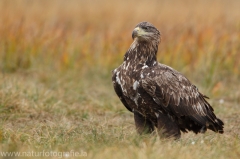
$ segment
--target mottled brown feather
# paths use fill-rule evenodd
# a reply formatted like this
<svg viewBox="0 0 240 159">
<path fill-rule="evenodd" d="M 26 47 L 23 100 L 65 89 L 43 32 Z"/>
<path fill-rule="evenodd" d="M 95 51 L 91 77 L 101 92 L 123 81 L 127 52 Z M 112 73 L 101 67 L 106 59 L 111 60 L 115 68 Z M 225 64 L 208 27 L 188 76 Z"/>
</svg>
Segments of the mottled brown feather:
<svg viewBox="0 0 240 159">
<path fill-rule="evenodd" d="M 192 84 L 187 78 L 177 71 L 168 66 L 157 62 L 157 57 L 158 45 L 160 42 L 160 32 L 151 24 L 147 22 L 142 22 L 137 25 L 133 32 L 132 36 L 134 40 L 124 57 L 124 62 L 112 72 L 112 80 L 114 89 L 116 93 L 125 107 L 136 115 L 135 120 L 136 127 L 139 133 L 143 130 L 152 130 L 152 125 L 158 128 L 159 132 L 163 129 L 164 135 L 179 137 L 180 135 L 180 130 L 183 132 L 192 131 L 196 133 L 203 132 L 208 128 L 216 132 L 223 133 L 223 122 L 214 115 L 213 109 L 206 100 L 208 97 L 199 92 L 196 86 Z"/>
</svg>

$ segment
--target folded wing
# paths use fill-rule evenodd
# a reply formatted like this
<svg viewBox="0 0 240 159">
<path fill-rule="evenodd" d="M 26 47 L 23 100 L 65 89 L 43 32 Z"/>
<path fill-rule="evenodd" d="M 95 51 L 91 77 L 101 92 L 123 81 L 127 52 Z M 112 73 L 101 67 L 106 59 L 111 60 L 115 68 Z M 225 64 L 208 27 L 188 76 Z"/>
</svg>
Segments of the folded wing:
<svg viewBox="0 0 240 159">
<path fill-rule="evenodd" d="M 152 68 L 148 67 L 142 71 L 142 86 L 147 93 L 152 97 L 154 101 L 168 113 L 173 116 L 180 118 L 184 117 L 184 116 L 188 117 L 199 125 L 205 126 L 210 129 L 219 133 L 223 133 L 223 123 L 220 119 L 216 118 L 215 114 L 213 112 L 214 110 L 206 100 L 207 97 L 200 93 L 195 85 L 192 85 L 188 79 L 178 72 L 171 68 L 165 65 L 160 64 L 157 66 Z"/>
</svg>

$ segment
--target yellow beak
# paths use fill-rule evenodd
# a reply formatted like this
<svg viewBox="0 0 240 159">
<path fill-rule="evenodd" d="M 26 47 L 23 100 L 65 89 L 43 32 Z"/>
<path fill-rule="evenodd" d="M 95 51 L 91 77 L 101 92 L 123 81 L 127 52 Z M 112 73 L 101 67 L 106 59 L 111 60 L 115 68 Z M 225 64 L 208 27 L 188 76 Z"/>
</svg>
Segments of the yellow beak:
<svg viewBox="0 0 240 159">
<path fill-rule="evenodd" d="M 134 28 L 134 29 L 132 33 L 132 37 L 133 39 L 138 36 L 141 36 L 146 35 L 146 32 L 142 29 L 138 27 Z"/>
</svg>

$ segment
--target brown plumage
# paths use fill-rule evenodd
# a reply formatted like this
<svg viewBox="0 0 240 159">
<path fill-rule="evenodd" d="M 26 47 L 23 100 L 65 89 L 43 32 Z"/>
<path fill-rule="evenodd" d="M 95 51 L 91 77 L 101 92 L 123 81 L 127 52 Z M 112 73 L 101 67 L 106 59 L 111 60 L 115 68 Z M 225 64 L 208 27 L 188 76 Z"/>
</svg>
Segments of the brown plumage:
<svg viewBox="0 0 240 159">
<path fill-rule="evenodd" d="M 134 117 L 135 123 L 138 133 L 151 133 L 155 127 L 157 128 L 160 136 L 179 138 L 181 135 L 180 131 L 185 132 L 192 131 L 195 133 L 203 133 L 208 129 L 219 133 L 223 133 L 223 122 L 216 117 L 211 106 L 206 100 L 207 97 L 200 93 L 195 85 L 191 84 L 189 80 L 180 73 L 172 68 L 163 64 L 157 62 L 157 56 L 158 46 L 160 42 L 160 32 L 151 24 L 147 22 L 140 22 L 135 28 L 132 34 L 133 42 L 124 57 L 124 62 L 117 68 L 113 71 L 112 80 L 115 91 L 121 101 L 128 110 L 134 113 Z"/>
</svg>

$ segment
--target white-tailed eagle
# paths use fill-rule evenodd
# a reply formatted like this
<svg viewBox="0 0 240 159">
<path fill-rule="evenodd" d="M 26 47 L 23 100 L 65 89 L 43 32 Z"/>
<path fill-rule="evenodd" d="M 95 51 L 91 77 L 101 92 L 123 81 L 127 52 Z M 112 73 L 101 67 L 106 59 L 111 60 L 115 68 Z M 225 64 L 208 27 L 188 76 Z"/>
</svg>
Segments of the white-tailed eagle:
<svg viewBox="0 0 240 159">
<path fill-rule="evenodd" d="M 113 85 L 116 93 L 125 107 L 130 111 L 134 113 L 134 117 L 136 128 L 138 133 L 151 133 L 154 129 L 156 127 L 161 137 L 169 137 L 180 138 L 181 134 L 180 131 L 185 132 L 192 131 L 196 134 L 200 132 L 203 133 L 208 129 L 219 133 L 223 133 L 223 127 L 224 123 L 216 117 L 211 106 L 206 100 L 206 96 L 199 92 L 198 88 L 194 85 L 183 75 L 169 66 L 157 62 L 157 56 L 158 46 L 160 42 L 160 32 L 151 24 L 147 22 L 140 22 L 135 28 L 132 33 L 133 42 L 124 57 L 123 63 L 113 71 L 112 78 Z"/>
</svg>

